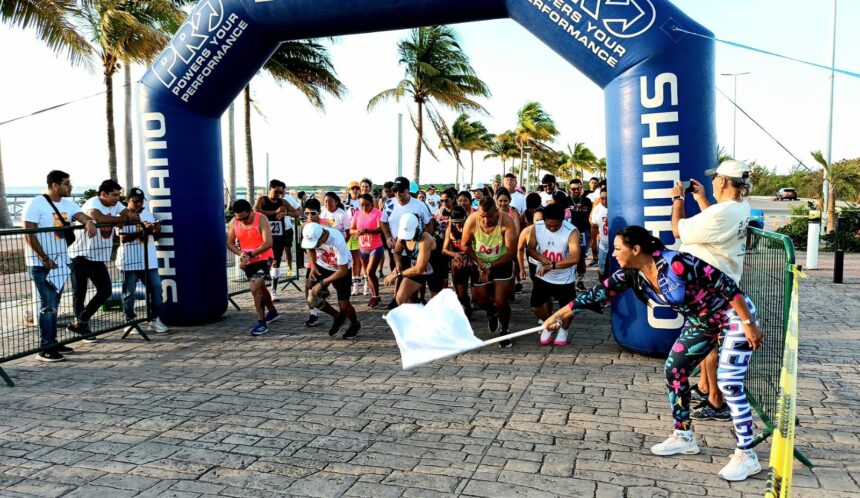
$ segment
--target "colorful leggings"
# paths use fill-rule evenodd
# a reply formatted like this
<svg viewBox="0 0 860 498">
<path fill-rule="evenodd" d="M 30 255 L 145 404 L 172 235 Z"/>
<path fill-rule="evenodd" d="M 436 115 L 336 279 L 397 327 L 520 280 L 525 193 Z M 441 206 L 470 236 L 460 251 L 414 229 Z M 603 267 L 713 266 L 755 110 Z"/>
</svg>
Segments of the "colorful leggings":
<svg viewBox="0 0 860 498">
<path fill-rule="evenodd" d="M 744 334 L 741 322 L 735 311 L 730 308 L 726 313 L 729 322 L 726 328 L 716 330 L 702 328 L 688 324 L 674 345 L 664 367 L 670 404 L 672 408 L 675 430 L 691 430 L 690 409 L 690 392 L 689 375 L 714 347 L 718 347 L 719 355 L 717 374 L 717 383 L 730 410 L 738 448 L 747 449 L 753 444 L 753 420 L 751 408 L 748 402 L 744 387 L 744 380 L 753 352 Z M 746 303 L 755 318 L 756 310 L 750 299 L 746 297 Z"/>
</svg>

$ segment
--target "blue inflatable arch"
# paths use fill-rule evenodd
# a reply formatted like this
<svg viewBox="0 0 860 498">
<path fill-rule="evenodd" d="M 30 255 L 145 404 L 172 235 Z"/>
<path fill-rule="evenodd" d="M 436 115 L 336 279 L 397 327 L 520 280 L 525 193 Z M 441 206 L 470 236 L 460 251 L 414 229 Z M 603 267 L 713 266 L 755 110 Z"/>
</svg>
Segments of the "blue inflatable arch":
<svg viewBox="0 0 860 498">
<path fill-rule="evenodd" d="M 670 189 L 674 180 L 695 176 L 714 163 L 716 147 L 714 104 L 714 48 L 712 40 L 680 34 L 676 28 L 709 35 L 708 31 L 665 0 L 202 0 L 140 82 L 139 118 L 143 175 L 151 209 L 163 221 L 165 236 L 158 242 L 158 258 L 166 301 L 164 321 L 177 324 L 198 324 L 216 320 L 227 310 L 220 117 L 282 41 L 504 18 L 515 20 L 605 90 L 607 153 L 611 232 L 633 223 L 643 225 L 672 245 Z M 631 294 L 613 304 L 613 332 L 619 343 L 632 350 L 649 354 L 664 354 L 677 335 L 681 322 L 669 309 L 644 308 Z M 570 94 L 570 111 L 576 111 L 578 95 Z"/>
</svg>

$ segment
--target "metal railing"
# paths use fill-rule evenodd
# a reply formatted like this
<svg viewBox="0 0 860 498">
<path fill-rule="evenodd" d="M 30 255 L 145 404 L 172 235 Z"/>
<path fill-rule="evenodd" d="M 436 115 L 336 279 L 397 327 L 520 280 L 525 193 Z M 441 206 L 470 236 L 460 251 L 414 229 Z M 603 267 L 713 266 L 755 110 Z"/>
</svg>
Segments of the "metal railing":
<svg viewBox="0 0 860 498">
<path fill-rule="evenodd" d="M 760 328 L 765 336 L 762 345 L 752 357 L 745 385 L 749 400 L 759 415 L 766 428 L 755 442 L 756 446 L 773 434 L 778 409 L 780 378 L 784 354 L 786 333 L 790 318 L 791 295 L 795 277 L 795 255 L 794 246 L 789 236 L 750 227 L 747 234 L 747 250 L 745 255 L 743 276 L 740 285 L 756 306 Z M 796 457 L 807 466 L 812 465 L 803 454 L 795 450 Z"/>
<path fill-rule="evenodd" d="M 49 228 L 0 230 L 0 364 L 85 339 L 90 339 L 117 330 L 124 330 L 123 339 L 135 330 L 145 340 L 150 340 L 138 324 L 150 321 L 148 288 L 145 275 L 136 288 L 133 309 L 136 319 L 127 319 L 122 307 L 122 286 L 124 271 L 114 263 L 119 241 L 115 236 L 110 259 L 105 265 L 110 281 L 109 296 L 103 291 L 104 300 L 89 320 L 90 333 L 80 335 L 67 328 L 74 318 L 76 307 L 81 308 L 81 303 L 89 304 L 98 293 L 82 272 L 83 266 L 78 258 L 82 254 L 72 254 L 74 246 L 66 247 L 63 233 L 70 229 L 77 238 L 86 237 L 85 227 L 78 225 L 73 228 Z M 60 288 L 58 306 L 53 310 L 56 314 L 56 343 L 42 345 L 40 321 L 43 309 L 39 292 L 27 265 L 26 252 L 26 236 L 46 237 L 56 239 L 56 243 L 42 244 L 46 255 L 53 260 L 61 262 L 66 254 L 70 265 L 52 271 L 47 277 L 54 292 Z M 96 237 L 115 229 L 115 225 L 99 224 Z M 144 243 L 140 264 L 148 270 L 148 251 Z M 132 263 L 128 258 L 140 258 L 140 252 L 127 251 L 126 263 Z M 15 385 L 1 367 L 0 376 L 11 387 Z M 77 276 L 79 293 L 76 297 L 73 274 Z M 77 296 L 79 306 L 74 305 Z"/>
<path fill-rule="evenodd" d="M 33 194 L 10 194 L 6 196 L 7 207 L 12 221 L 17 224 L 21 222 L 23 207 L 31 198 L 36 197 L 42 194 L 35 193 Z M 79 203 L 79 200 L 83 197 L 74 195 L 69 198 L 74 202 Z"/>
</svg>

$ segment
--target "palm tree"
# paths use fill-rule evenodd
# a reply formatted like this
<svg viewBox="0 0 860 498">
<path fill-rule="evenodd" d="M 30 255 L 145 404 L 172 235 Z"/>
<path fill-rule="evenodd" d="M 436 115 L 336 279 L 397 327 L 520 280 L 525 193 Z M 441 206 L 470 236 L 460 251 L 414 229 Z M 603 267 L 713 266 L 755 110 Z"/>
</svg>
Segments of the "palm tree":
<svg viewBox="0 0 860 498">
<path fill-rule="evenodd" d="M 337 77 L 327 49 L 319 40 L 297 40 L 282 43 L 263 67 L 263 71 L 269 74 L 279 85 L 290 84 L 306 96 L 312 106 L 321 111 L 325 109 L 323 94 L 327 93 L 339 99 L 345 95 L 347 89 Z M 250 109 L 253 104 L 249 83 L 244 90 L 244 107 L 245 143 L 247 170 L 248 200 L 254 202 L 254 176 L 253 153 L 251 133 L 251 116 Z"/>
<path fill-rule="evenodd" d="M 821 151 L 811 151 L 813 157 L 822 167 L 822 185 L 816 189 L 819 193 L 823 191 L 823 181 L 827 181 L 828 199 L 826 208 L 827 212 L 827 224 L 826 228 L 828 232 L 834 230 L 836 221 L 836 201 L 837 194 L 846 194 L 851 197 L 856 198 L 860 192 L 860 166 L 857 161 L 841 161 L 832 164 L 828 164 Z"/>
<path fill-rule="evenodd" d="M 488 144 L 488 154 L 484 154 L 484 160 L 495 158 L 499 158 L 502 162 L 502 178 L 506 173 L 506 164 L 508 159 L 512 159 L 519 153 L 519 149 L 515 141 L 513 131 L 509 130 L 495 136 L 490 135 L 485 140 Z"/>
<path fill-rule="evenodd" d="M 570 157 L 570 163 L 573 168 L 573 174 L 582 180 L 584 175 L 584 169 L 587 168 L 591 171 L 594 169 L 594 165 L 597 161 L 597 157 L 593 153 L 584 143 L 575 143 L 572 149 L 569 144 L 567 147 Z M 577 168 L 579 172 L 577 175 Z"/>
<path fill-rule="evenodd" d="M 125 184 L 128 189 L 134 185 L 133 180 L 133 149 L 132 126 L 132 91 L 131 68 L 131 64 L 124 64 L 123 70 L 124 90 L 124 146 L 125 156 Z"/>
<path fill-rule="evenodd" d="M 106 90 L 106 109 L 109 177 L 113 180 L 117 179 L 116 143 L 113 104 L 113 76 L 119 68 L 121 63 L 151 63 L 170 39 L 168 33 L 175 32 L 184 18 L 184 13 L 176 4 L 168 0 L 150 0 L 146 1 L 120 0 L 82 1 L 78 20 L 81 28 L 90 41 L 92 51 L 99 57 L 103 72 Z"/>
<path fill-rule="evenodd" d="M 526 148 L 532 148 L 538 151 L 547 150 L 546 142 L 551 142 L 559 133 L 550 115 L 544 111 L 540 103 L 532 101 L 526 103 L 518 112 L 518 118 L 517 127 L 514 133 L 515 140 L 520 152 L 520 163 L 523 163 Z M 520 173 L 520 181 L 522 182 L 522 167 Z"/>
<path fill-rule="evenodd" d="M 485 150 L 488 144 L 484 141 L 488 134 L 484 125 L 479 121 L 469 121 L 469 116 L 466 114 L 461 114 L 452 125 L 450 135 L 443 137 L 440 143 L 440 147 L 451 152 L 454 156 L 457 163 L 457 170 L 458 174 L 455 180 L 455 185 L 459 185 L 459 172 L 462 167 L 462 162 L 460 158 L 460 153 L 463 149 L 469 151 L 471 156 L 471 164 L 470 185 L 474 184 L 474 152 L 480 150 Z"/>
<path fill-rule="evenodd" d="M 474 111 L 485 113 L 483 107 L 471 98 L 477 96 L 488 97 L 490 92 L 486 84 L 477 77 L 467 55 L 462 50 L 453 29 L 447 26 L 432 26 L 413 29 L 408 39 L 398 42 L 399 63 L 405 67 L 406 77 L 393 88 L 381 92 L 370 100 L 367 107 L 369 112 L 381 103 L 393 98 L 398 102 L 406 96 L 416 103 L 417 110 L 414 114 L 410 113 L 417 135 L 413 180 L 420 184 L 420 164 L 422 144 L 435 159 L 435 154 L 425 140 L 423 131 L 424 108 L 438 136 L 442 139 L 449 134 L 444 120 L 435 107 L 434 102 L 458 112 Z"/>
<path fill-rule="evenodd" d="M 54 53 L 59 55 L 64 54 L 72 65 L 93 68 L 90 57 L 94 50 L 86 38 L 80 33 L 72 19 L 80 15 L 80 11 L 74 0 L 0 0 L 0 22 L 25 29 L 34 29 L 39 39 L 45 42 Z"/>
<path fill-rule="evenodd" d="M 607 169 L 607 161 L 605 157 L 600 157 L 593 165 L 593 171 L 596 171 L 602 179 L 606 179 Z"/>
</svg>

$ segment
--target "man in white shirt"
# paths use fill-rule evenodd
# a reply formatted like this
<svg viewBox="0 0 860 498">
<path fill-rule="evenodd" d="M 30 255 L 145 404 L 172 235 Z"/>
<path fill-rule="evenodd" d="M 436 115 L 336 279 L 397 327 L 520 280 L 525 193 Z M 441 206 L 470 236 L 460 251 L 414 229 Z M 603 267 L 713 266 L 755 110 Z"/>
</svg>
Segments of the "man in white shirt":
<svg viewBox="0 0 860 498">
<path fill-rule="evenodd" d="M 149 304 L 150 330 L 161 333 L 167 332 L 168 328 L 160 319 L 163 303 L 163 294 L 157 261 L 155 241 L 161 236 L 161 225 L 144 205 L 145 195 L 140 188 L 131 188 L 127 197 L 128 210 L 139 217 L 140 223 L 128 224 L 117 229 L 121 244 L 117 253 L 117 266 L 123 270 L 123 310 L 128 321 L 134 320 L 137 316 L 134 310 L 137 282 L 145 282 L 146 292 L 150 297 Z"/>
<path fill-rule="evenodd" d="M 426 203 L 430 208 L 432 214 L 435 214 L 440 207 L 440 200 L 441 196 L 437 193 L 435 185 L 430 185 L 427 190 L 426 199 Z"/>
<path fill-rule="evenodd" d="M 433 217 L 426 204 L 411 196 L 410 191 L 410 181 L 404 177 L 397 177 L 391 188 L 393 197 L 387 199 L 381 220 L 381 226 L 385 240 L 389 248 L 393 250 L 397 242 L 396 235 L 399 230 L 399 224 L 403 214 L 410 213 L 415 214 L 423 230 L 432 235 L 434 230 Z M 398 268 L 401 272 L 409 266 L 409 259 L 401 258 L 404 265 Z M 395 298 L 389 304 L 389 310 L 397 306 Z M 395 288 L 395 295 L 400 281 L 399 278 Z"/>
<path fill-rule="evenodd" d="M 679 251 L 691 254 L 712 265 L 737 282 L 741 279 L 746 248 L 746 229 L 749 221 L 750 207 L 746 199 L 749 194 L 750 167 L 744 162 L 728 159 L 714 169 L 705 170 L 705 175 L 711 177 L 714 197 L 718 203 L 712 205 L 707 199 L 703 185 L 697 181 L 691 179 L 692 194 L 700 209 L 701 213 L 686 219 L 684 210 L 685 188 L 681 182 L 676 182 L 673 192 L 672 226 L 674 236 L 682 242 Z M 693 396 L 703 402 L 690 414 L 694 420 L 731 420 L 731 415 L 718 386 L 717 371 L 718 359 L 716 349 L 702 361 L 700 382 L 693 390 Z"/>
<path fill-rule="evenodd" d="M 88 337 L 92 332 L 89 326 L 89 321 L 103 303 L 109 299 L 112 293 L 112 283 L 106 264 L 111 260 L 114 232 L 114 226 L 103 226 L 98 228 L 96 235 L 92 237 L 80 237 L 68 248 L 72 259 L 71 270 L 71 280 L 73 287 L 75 320 L 66 329 L 71 332 Z M 114 224 L 139 221 L 139 217 L 118 202 L 122 188 L 118 183 L 112 180 L 105 180 L 99 187 L 97 196 L 87 200 L 81 209 L 98 224 Z M 96 289 L 96 294 L 85 304 L 89 280 Z M 87 338 L 84 342 L 95 342 L 95 338 Z"/>
<path fill-rule="evenodd" d="M 557 189 L 557 181 L 554 175 L 546 174 L 542 178 L 539 194 L 542 202 L 542 206 L 545 207 L 552 201 L 553 194 Z"/>
<path fill-rule="evenodd" d="M 504 187 L 511 193 L 511 200 L 510 205 L 514 208 L 521 214 L 525 213 L 526 209 L 526 197 L 524 194 L 517 190 L 517 176 L 512 173 L 508 173 L 504 176 L 503 183 Z"/>
<path fill-rule="evenodd" d="M 55 362 L 64 360 L 63 353 L 72 353 L 73 349 L 56 344 L 57 311 L 63 287 L 69 274 L 68 240 L 66 234 L 73 234 L 72 229 L 49 232 L 29 233 L 24 236 L 26 265 L 31 278 L 34 282 L 40 303 L 39 323 L 41 352 L 36 356 L 40 361 Z M 27 201 L 23 208 L 24 229 L 47 228 L 70 226 L 73 219 L 85 225 L 87 230 L 74 233 L 75 237 L 95 236 L 97 230 L 94 221 L 79 209 L 78 204 L 67 198 L 71 195 L 72 185 L 68 174 L 58 170 L 53 170 L 47 174 L 47 188 L 46 192 Z"/>
<path fill-rule="evenodd" d="M 354 308 L 350 302 L 350 277 L 353 264 L 351 253 L 341 232 L 333 228 L 316 223 L 309 223 L 304 226 L 301 247 L 306 250 L 311 266 L 310 277 L 306 283 L 311 294 L 315 297 L 327 295 L 327 286 L 332 285 L 336 292 L 339 309 L 337 312 L 328 302 L 315 303 L 317 308 L 333 317 L 333 324 L 329 332 L 330 337 L 336 336 L 348 318 L 350 325 L 344 334 L 342 339 L 354 339 L 361 328 Z"/>
</svg>

